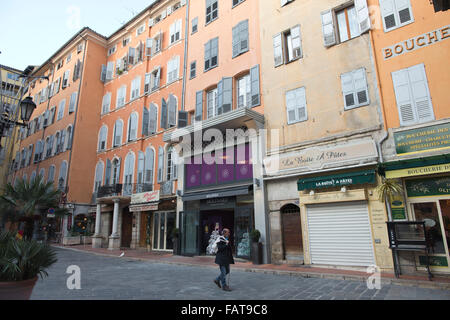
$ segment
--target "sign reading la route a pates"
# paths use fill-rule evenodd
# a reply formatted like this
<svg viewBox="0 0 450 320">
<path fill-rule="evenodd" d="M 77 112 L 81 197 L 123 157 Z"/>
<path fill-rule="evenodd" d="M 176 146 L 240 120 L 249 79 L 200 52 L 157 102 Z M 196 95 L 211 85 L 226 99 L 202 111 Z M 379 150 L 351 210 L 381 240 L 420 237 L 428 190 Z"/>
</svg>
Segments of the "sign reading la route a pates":
<svg viewBox="0 0 450 320">
<path fill-rule="evenodd" d="M 394 133 L 395 144 L 397 155 L 437 149 L 450 148 L 450 123 L 431 126 Z"/>
</svg>

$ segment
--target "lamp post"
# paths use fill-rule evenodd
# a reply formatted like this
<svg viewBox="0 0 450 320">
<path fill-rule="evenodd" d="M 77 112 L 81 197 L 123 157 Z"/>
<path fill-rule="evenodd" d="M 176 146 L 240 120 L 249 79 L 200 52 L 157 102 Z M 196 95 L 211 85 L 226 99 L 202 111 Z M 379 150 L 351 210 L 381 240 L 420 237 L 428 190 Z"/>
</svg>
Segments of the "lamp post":
<svg viewBox="0 0 450 320">
<path fill-rule="evenodd" d="M 0 120 L 0 137 L 2 137 L 4 133 L 4 130 L 9 128 L 9 127 L 17 125 L 18 126 L 26 127 L 27 126 L 33 112 L 36 107 L 36 104 L 32 101 L 32 97 L 29 96 L 20 102 L 20 115 L 22 122 L 15 121 L 9 119 L 9 115 L 6 113 L 2 114 Z"/>
</svg>

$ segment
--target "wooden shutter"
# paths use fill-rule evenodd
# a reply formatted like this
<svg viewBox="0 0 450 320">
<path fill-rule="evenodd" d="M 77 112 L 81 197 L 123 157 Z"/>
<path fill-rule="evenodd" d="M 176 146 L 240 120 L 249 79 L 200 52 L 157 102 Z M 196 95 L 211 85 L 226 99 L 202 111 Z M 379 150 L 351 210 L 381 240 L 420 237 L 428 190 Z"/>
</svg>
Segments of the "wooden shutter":
<svg viewBox="0 0 450 320">
<path fill-rule="evenodd" d="M 114 134 L 114 146 L 120 146 L 121 144 L 122 137 L 123 131 L 122 122 L 120 121 L 116 121 L 115 125 Z"/>
<path fill-rule="evenodd" d="M 148 110 L 144 105 L 143 109 L 143 113 L 142 120 L 143 118 L 142 125 L 142 135 L 144 136 L 148 136 L 149 132 L 149 112 Z"/>
<path fill-rule="evenodd" d="M 212 106 L 213 109 L 217 109 L 210 113 L 216 115 L 214 116 L 220 115 L 222 114 L 223 98 L 223 79 L 218 83 L 217 88 L 217 95 L 215 103 L 215 106 Z M 209 118 L 210 110 L 209 112 L 210 106 L 208 106 L 208 113 L 207 117 Z M 209 102 L 208 93 L 207 95 L 207 103 Z"/>
<path fill-rule="evenodd" d="M 396 11 L 398 12 L 398 20 L 400 25 L 403 25 L 407 23 L 412 20 L 412 11 L 411 9 L 410 0 L 396 0 L 395 3 L 396 7 Z"/>
<path fill-rule="evenodd" d="M 113 79 L 114 63 L 115 62 L 108 62 L 107 65 L 106 76 L 106 80 L 110 80 Z"/>
<path fill-rule="evenodd" d="M 149 93 L 150 91 L 150 87 L 151 73 L 147 73 L 146 75 L 145 73 L 144 89 L 144 93 Z"/>
<path fill-rule="evenodd" d="M 221 108 L 223 114 L 232 110 L 233 89 L 233 78 L 229 77 L 222 79 L 223 87 L 222 103 L 222 107 Z"/>
<path fill-rule="evenodd" d="M 150 56 L 151 55 L 151 51 L 153 46 L 153 39 L 151 38 L 147 38 L 146 43 L 146 50 L 145 54 L 146 56 Z"/>
<path fill-rule="evenodd" d="M 157 182 L 159 183 L 163 181 L 164 157 L 164 151 L 162 147 L 159 147 L 158 152 L 158 165 Z"/>
<path fill-rule="evenodd" d="M 249 47 L 249 29 L 248 20 L 245 20 L 241 22 L 240 21 L 239 28 L 240 48 L 239 49 L 240 53 L 244 53 L 244 52 L 248 51 Z"/>
<path fill-rule="evenodd" d="M 353 70 L 353 75 L 355 87 L 355 92 L 357 100 L 358 106 L 368 105 L 371 102 L 369 101 L 368 86 L 366 76 L 366 72 L 365 68 L 361 68 L 354 71 Z"/>
<path fill-rule="evenodd" d="M 352 72 L 347 72 L 349 73 L 342 74 L 341 77 L 341 81 L 342 89 L 344 100 L 344 109 L 350 109 L 356 106 L 357 104 L 356 98 L 355 95 L 355 86 L 353 80 L 353 76 Z"/>
<path fill-rule="evenodd" d="M 145 183 L 149 184 L 153 184 L 153 178 L 154 158 L 154 153 L 152 149 L 148 148 L 146 149 L 145 160 Z"/>
<path fill-rule="evenodd" d="M 160 123 L 160 127 L 166 129 L 167 129 L 168 116 L 168 112 L 167 103 L 163 97 L 162 99 L 161 112 Z"/>
<path fill-rule="evenodd" d="M 179 110 L 181 111 L 178 111 L 178 128 L 183 128 L 187 126 L 188 124 L 188 112 Z"/>
<path fill-rule="evenodd" d="M 412 98 L 412 94 L 408 76 L 408 69 L 404 69 L 394 72 L 392 72 L 392 76 L 397 105 L 400 118 L 400 123 L 402 126 L 416 123 L 417 119 L 416 115 L 414 111 L 414 106 Z"/>
<path fill-rule="evenodd" d="M 239 55 L 240 49 L 240 39 L 239 28 L 239 24 L 232 28 L 232 56 L 233 58 Z"/>
<path fill-rule="evenodd" d="M 260 82 L 259 69 L 259 65 L 255 65 L 257 66 L 252 67 L 250 72 L 251 82 L 251 107 L 255 107 L 260 105 L 261 104 L 260 97 Z"/>
<path fill-rule="evenodd" d="M 157 107 L 155 104 L 151 103 L 149 109 L 149 133 L 152 134 L 156 133 L 157 131 Z"/>
<path fill-rule="evenodd" d="M 196 75 L 196 61 L 195 61 L 191 63 L 190 68 L 190 77 L 191 79 L 195 77 Z"/>
<path fill-rule="evenodd" d="M 210 66 L 213 67 L 218 65 L 218 38 L 214 38 L 216 39 L 211 40 L 211 62 Z"/>
<path fill-rule="evenodd" d="M 210 69 L 211 65 L 210 66 L 211 60 L 210 62 L 211 54 L 211 41 L 208 41 L 204 46 L 204 69 L 205 71 Z"/>
<path fill-rule="evenodd" d="M 197 92 L 196 93 L 196 101 L 195 116 L 195 120 L 198 121 L 202 121 L 203 113 L 203 91 L 199 91 Z"/>
<path fill-rule="evenodd" d="M 73 92 L 75 93 L 72 93 L 69 106 L 69 113 L 70 113 L 74 112 L 76 108 L 76 104 L 78 95 L 78 92 Z"/>
<path fill-rule="evenodd" d="M 156 75 L 155 84 L 155 88 L 159 88 L 160 84 L 161 72 L 161 67 L 158 67 Z"/>
<path fill-rule="evenodd" d="M 108 158 L 106 161 L 105 179 L 105 185 L 107 186 L 111 184 L 111 166 L 112 168 L 111 162 Z"/>
<path fill-rule="evenodd" d="M 361 34 L 366 32 L 370 30 L 371 26 L 370 18 L 369 15 L 369 11 L 367 3 L 367 0 L 354 0 L 355 9 L 359 26 L 360 32 Z"/>
<path fill-rule="evenodd" d="M 290 29 L 292 45 L 293 55 L 293 59 L 302 58 L 301 40 L 300 25 L 296 25 L 298 26 L 293 27 Z"/>
<path fill-rule="evenodd" d="M 62 130 L 61 133 L 60 149 L 60 152 L 64 152 L 65 151 L 64 146 L 65 146 L 66 132 L 65 130 Z"/>
<path fill-rule="evenodd" d="M 136 113 L 132 113 L 130 116 L 130 121 L 129 138 L 128 136 L 129 141 L 135 140 L 137 137 L 137 117 Z"/>
<path fill-rule="evenodd" d="M 275 67 L 283 64 L 284 62 L 283 50 L 282 43 L 282 35 L 283 34 L 279 33 L 273 37 L 274 60 L 274 63 Z"/>
<path fill-rule="evenodd" d="M 325 47 L 329 47 L 336 44 L 336 39 L 334 25 L 333 14 L 331 10 L 327 10 L 327 11 L 321 13 L 322 25 L 323 36 L 324 44 Z"/>
<path fill-rule="evenodd" d="M 169 94 L 168 103 L 168 127 L 176 126 L 177 124 L 176 120 L 177 112 L 177 102 L 175 97 L 171 94 Z"/>
</svg>

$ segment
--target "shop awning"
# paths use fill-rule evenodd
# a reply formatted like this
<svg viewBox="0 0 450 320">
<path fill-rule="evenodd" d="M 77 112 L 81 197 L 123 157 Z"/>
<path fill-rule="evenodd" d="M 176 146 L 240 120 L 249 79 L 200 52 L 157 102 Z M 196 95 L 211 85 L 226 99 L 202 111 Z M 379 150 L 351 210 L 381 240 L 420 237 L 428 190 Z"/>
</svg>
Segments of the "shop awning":
<svg viewBox="0 0 450 320">
<path fill-rule="evenodd" d="M 376 180 L 375 175 L 375 169 L 369 169 L 371 170 L 358 171 L 332 175 L 314 177 L 310 178 L 306 178 L 298 180 L 298 191 L 309 190 L 313 190 L 325 188 L 331 188 L 341 186 L 345 186 L 354 184 L 358 184 L 375 183 Z"/>
<path fill-rule="evenodd" d="M 226 188 L 217 190 L 208 190 L 199 192 L 195 192 L 185 193 L 182 197 L 182 201 L 188 201 L 208 199 L 225 197 L 229 197 L 239 195 L 245 195 L 249 194 L 249 185 L 244 186 L 230 188 Z"/>
<path fill-rule="evenodd" d="M 154 211 L 158 210 L 158 206 L 159 202 L 154 202 L 150 203 L 140 204 L 130 205 L 129 207 L 129 211 L 132 212 L 137 212 L 150 211 Z"/>
<path fill-rule="evenodd" d="M 412 176 L 416 176 L 433 174 L 438 173 L 450 172 L 450 154 L 442 155 L 424 158 L 419 158 L 413 159 L 388 162 L 381 164 L 380 166 L 379 173 L 383 172 L 388 179 L 405 177 Z"/>
</svg>

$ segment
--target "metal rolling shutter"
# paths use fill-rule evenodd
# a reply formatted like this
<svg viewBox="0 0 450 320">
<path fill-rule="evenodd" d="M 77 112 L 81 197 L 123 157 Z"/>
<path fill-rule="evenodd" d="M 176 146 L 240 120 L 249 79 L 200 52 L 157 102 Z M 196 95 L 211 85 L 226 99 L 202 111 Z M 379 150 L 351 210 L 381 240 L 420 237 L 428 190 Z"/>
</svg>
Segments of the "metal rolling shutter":
<svg viewBox="0 0 450 320">
<path fill-rule="evenodd" d="M 344 203 L 337 203 L 322 205 L 313 205 L 307 206 L 307 214 L 311 260 L 311 264 L 325 264 L 349 266 L 365 266 L 374 265 L 375 263 L 371 232 L 367 204 L 366 202 L 348 202 Z"/>
</svg>

